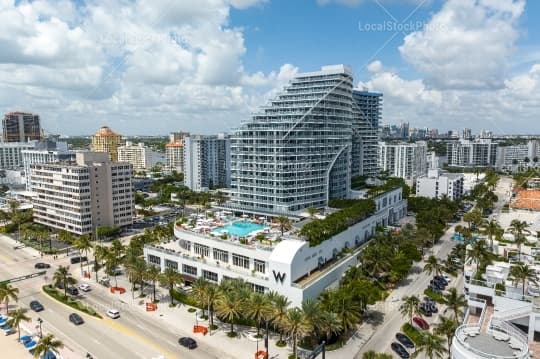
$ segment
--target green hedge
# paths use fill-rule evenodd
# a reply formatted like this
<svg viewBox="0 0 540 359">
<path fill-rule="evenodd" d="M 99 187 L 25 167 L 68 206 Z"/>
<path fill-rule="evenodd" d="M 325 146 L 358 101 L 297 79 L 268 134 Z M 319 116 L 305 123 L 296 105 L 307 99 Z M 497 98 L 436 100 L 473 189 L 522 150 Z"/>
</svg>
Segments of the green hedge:
<svg viewBox="0 0 540 359">
<path fill-rule="evenodd" d="M 66 296 L 61 292 L 55 288 L 50 285 L 46 285 L 42 287 L 43 291 L 51 297 L 71 307 L 72 308 L 90 315 L 102 319 L 101 315 L 97 313 L 94 309 L 88 306 L 84 303 L 80 301 L 72 299 L 68 296 Z"/>
<path fill-rule="evenodd" d="M 443 300 L 443 295 L 432 290 L 428 288 L 424 290 L 424 294 L 432 299 L 436 302 L 439 303 L 443 303 L 444 299 Z"/>
<path fill-rule="evenodd" d="M 315 246 L 345 230 L 351 226 L 361 221 L 375 213 L 376 207 L 374 200 L 343 200 L 338 202 L 334 201 L 333 203 L 342 206 L 342 209 L 327 216 L 323 219 L 317 219 L 305 224 L 300 231 L 300 235 L 306 238 L 309 242 L 311 246 Z"/>
<path fill-rule="evenodd" d="M 403 333 L 407 335 L 415 344 L 417 346 L 421 344 L 423 338 L 423 334 L 416 329 L 409 323 L 405 323 L 402 327 L 402 329 Z"/>
<path fill-rule="evenodd" d="M 190 296 L 179 291 L 175 289 L 173 289 L 171 293 L 172 296 L 174 300 L 190 306 L 200 308 L 200 305 Z"/>
</svg>

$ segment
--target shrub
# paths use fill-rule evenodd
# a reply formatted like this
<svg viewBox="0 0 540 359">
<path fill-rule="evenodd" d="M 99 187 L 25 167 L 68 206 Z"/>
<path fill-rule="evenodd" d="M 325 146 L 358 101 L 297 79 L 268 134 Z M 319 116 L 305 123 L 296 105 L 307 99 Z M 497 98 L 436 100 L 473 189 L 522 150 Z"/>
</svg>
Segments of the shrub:
<svg viewBox="0 0 540 359">
<path fill-rule="evenodd" d="M 424 294 L 432 299 L 436 302 L 438 303 L 442 303 L 443 301 L 443 295 L 432 290 L 428 288 L 424 290 Z"/>
<path fill-rule="evenodd" d="M 50 285 L 46 285 L 42 287 L 42 288 L 45 293 L 51 297 L 75 309 L 90 315 L 102 319 L 101 315 L 97 313 L 94 309 L 88 306 L 82 302 L 71 298 L 66 296 L 55 288 Z"/>
<path fill-rule="evenodd" d="M 279 339 L 276 343 L 276 346 L 279 347 L 284 347 L 288 344 L 284 341 L 279 341 Z"/>
<path fill-rule="evenodd" d="M 235 332 L 228 332 L 227 335 L 229 338 L 234 338 L 238 336 L 239 335 Z"/>
<path fill-rule="evenodd" d="M 402 329 L 403 333 L 407 335 L 415 344 L 417 347 L 420 343 L 421 344 L 423 336 L 421 332 L 420 332 L 416 329 L 409 323 L 405 323 L 402 327 Z"/>
<path fill-rule="evenodd" d="M 174 288 L 171 292 L 172 297 L 177 301 L 190 306 L 195 307 L 200 307 L 198 303 L 190 296 L 175 289 Z"/>
<path fill-rule="evenodd" d="M 188 307 L 188 311 L 189 313 L 193 313 L 198 309 L 190 307 L 189 309 Z"/>
</svg>

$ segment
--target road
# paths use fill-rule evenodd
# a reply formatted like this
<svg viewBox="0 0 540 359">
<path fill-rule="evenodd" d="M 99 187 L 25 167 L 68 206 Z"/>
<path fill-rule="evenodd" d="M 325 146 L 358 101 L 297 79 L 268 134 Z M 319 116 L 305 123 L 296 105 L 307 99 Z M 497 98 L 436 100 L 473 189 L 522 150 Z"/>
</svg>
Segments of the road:
<svg viewBox="0 0 540 359">
<path fill-rule="evenodd" d="M 432 277 L 421 271 L 424 263 L 420 262 L 415 264 L 417 268 L 416 273 L 411 273 L 402 284 L 392 292 L 390 296 L 383 302 L 374 306 L 373 309 L 377 310 L 385 314 L 383 323 L 375 328 L 375 332 L 356 355 L 355 358 L 360 359 L 363 353 L 372 350 L 381 353 L 393 353 L 390 349 L 390 344 L 395 340 L 394 337 L 406 320 L 399 311 L 399 308 L 402 303 L 401 298 L 405 296 L 418 295 L 422 298 L 424 290 L 427 288 Z M 439 242 L 433 249 L 433 253 L 439 258 L 446 258 L 455 244 L 450 237 L 454 232 L 454 227 L 459 224 L 464 225 L 464 222 L 453 224 L 444 234 Z M 453 278 L 449 286 L 462 288 L 462 275 L 457 278 Z M 437 315 L 426 319 L 430 324 L 436 321 Z"/>
<path fill-rule="evenodd" d="M 64 257 L 55 261 L 46 257 L 46 262 L 52 264 L 52 268 L 47 271 L 46 277 L 42 276 L 15 283 L 13 284 L 20 289 L 18 305 L 28 307 L 29 302 L 35 299 L 40 301 L 46 309 L 38 314 L 43 320 L 42 329 L 44 333 L 52 333 L 64 342 L 67 352 L 74 355 L 67 357 L 82 358 L 89 351 L 96 359 L 103 359 L 111 358 L 128 359 L 136 358 L 147 359 L 162 357 L 166 358 L 220 358 L 220 355 L 212 352 L 212 348 L 201 346 L 195 351 L 190 352 L 176 343 L 179 337 L 189 333 L 178 333 L 160 325 L 153 319 L 146 316 L 142 312 L 125 307 L 121 308 L 121 319 L 113 320 L 106 317 L 102 320 L 80 313 L 86 322 L 82 325 L 76 326 L 69 322 L 68 317 L 74 310 L 50 298 L 41 291 L 41 286 L 47 283 L 58 265 L 67 265 L 68 259 Z M 34 263 L 41 261 L 36 251 L 30 248 L 14 250 L 12 242 L 3 237 L 0 241 L 0 280 L 11 278 L 35 272 Z M 113 299 L 105 291 L 95 290 L 83 295 L 83 300 L 92 306 L 102 314 L 112 306 L 118 307 L 121 303 L 113 303 Z M 40 332 L 36 328 L 38 315 L 29 310 L 33 322 L 24 324 L 28 329 Z M 78 266 L 71 266 L 74 272 L 78 271 Z M 14 308 L 16 303 L 12 303 L 9 307 Z"/>
</svg>

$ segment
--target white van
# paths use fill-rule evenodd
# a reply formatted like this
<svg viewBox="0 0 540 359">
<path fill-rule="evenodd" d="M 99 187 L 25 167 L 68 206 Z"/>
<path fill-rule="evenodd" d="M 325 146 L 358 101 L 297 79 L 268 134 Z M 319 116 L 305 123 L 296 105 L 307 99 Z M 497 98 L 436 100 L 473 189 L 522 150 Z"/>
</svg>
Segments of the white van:
<svg viewBox="0 0 540 359">
<path fill-rule="evenodd" d="M 118 310 L 114 309 L 109 309 L 106 314 L 111 318 L 114 319 L 116 319 L 120 317 L 120 314 Z"/>
</svg>

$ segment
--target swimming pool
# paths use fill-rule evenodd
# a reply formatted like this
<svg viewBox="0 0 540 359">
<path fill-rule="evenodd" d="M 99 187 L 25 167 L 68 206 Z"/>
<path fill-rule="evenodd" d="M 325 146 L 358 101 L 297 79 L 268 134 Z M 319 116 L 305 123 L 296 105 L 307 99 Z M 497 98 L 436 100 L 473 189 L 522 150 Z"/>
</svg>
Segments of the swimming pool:
<svg viewBox="0 0 540 359">
<path fill-rule="evenodd" d="M 244 237 L 255 231 L 260 230 L 267 228 L 267 226 L 259 224 L 254 223 L 250 221 L 236 221 L 231 224 L 221 227 L 212 230 L 212 233 L 220 234 L 227 233 L 236 236 L 240 237 Z"/>
</svg>

